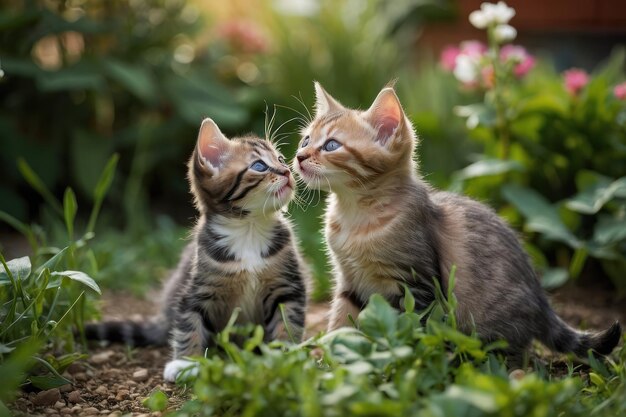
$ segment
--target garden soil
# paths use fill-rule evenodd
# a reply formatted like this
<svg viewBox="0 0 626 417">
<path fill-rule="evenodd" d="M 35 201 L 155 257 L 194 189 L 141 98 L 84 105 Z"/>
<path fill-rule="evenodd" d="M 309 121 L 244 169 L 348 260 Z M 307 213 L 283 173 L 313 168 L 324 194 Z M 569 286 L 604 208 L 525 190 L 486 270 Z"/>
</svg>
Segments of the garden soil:
<svg viewBox="0 0 626 417">
<path fill-rule="evenodd" d="M 143 405 L 143 400 L 156 390 L 162 390 L 169 398 L 168 409 L 175 409 L 189 397 L 186 389 L 164 382 L 162 378 L 163 366 L 170 356 L 169 348 L 130 348 L 119 345 L 91 348 L 89 359 L 73 364 L 64 374 L 73 383 L 54 390 L 39 392 L 23 392 L 10 407 L 16 416 L 31 416 L 36 415 L 53 417 L 70 416 L 118 416 L 122 415 L 145 416 L 161 416 L 161 412 L 152 412 Z M 562 317 L 571 324 L 588 328 L 604 328 L 617 319 L 626 324 L 626 304 L 614 300 L 613 293 L 605 289 L 573 287 L 562 288 L 552 296 L 553 305 Z M 148 296 L 144 299 L 113 293 L 105 293 L 101 302 L 104 319 L 142 318 L 152 314 L 156 308 Z M 307 317 L 307 336 L 311 336 L 325 328 L 328 304 L 312 304 Z M 551 368 L 558 373 L 559 366 Z"/>
</svg>

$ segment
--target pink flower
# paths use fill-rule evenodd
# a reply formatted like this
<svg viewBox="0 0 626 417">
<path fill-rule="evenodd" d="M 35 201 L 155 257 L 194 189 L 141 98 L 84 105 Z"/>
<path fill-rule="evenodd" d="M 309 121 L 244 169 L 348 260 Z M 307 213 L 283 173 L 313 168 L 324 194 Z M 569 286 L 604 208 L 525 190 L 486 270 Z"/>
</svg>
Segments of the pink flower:
<svg viewBox="0 0 626 417">
<path fill-rule="evenodd" d="M 441 53 L 440 60 L 440 64 L 443 69 L 447 71 L 452 72 L 456 65 L 456 57 L 460 54 L 460 50 L 458 47 L 451 45 L 447 45 Z"/>
<path fill-rule="evenodd" d="M 526 51 L 526 49 L 521 46 L 515 45 L 507 45 L 501 48 L 500 57 L 503 62 L 511 61 L 515 63 L 513 70 L 514 75 L 518 78 L 521 78 L 527 74 L 535 65 L 536 59 Z"/>
<path fill-rule="evenodd" d="M 621 83 L 615 86 L 613 92 L 615 97 L 620 100 L 626 100 L 626 82 Z"/>
<path fill-rule="evenodd" d="M 268 41 L 260 27 L 253 22 L 239 19 L 234 19 L 223 23 L 216 28 L 216 33 L 218 37 L 226 41 L 234 50 L 245 53 L 250 53 L 254 54 L 267 52 L 269 48 Z"/>
<path fill-rule="evenodd" d="M 488 50 L 487 46 L 483 43 L 479 41 L 475 40 L 470 40 L 468 41 L 461 42 L 460 47 L 460 53 L 469 56 L 473 58 L 478 58 L 485 54 Z"/>
<path fill-rule="evenodd" d="M 572 95 L 577 95 L 585 86 L 589 81 L 589 77 L 586 71 L 581 69 L 573 68 L 568 70 L 563 73 L 565 86 L 566 90 Z"/>
</svg>

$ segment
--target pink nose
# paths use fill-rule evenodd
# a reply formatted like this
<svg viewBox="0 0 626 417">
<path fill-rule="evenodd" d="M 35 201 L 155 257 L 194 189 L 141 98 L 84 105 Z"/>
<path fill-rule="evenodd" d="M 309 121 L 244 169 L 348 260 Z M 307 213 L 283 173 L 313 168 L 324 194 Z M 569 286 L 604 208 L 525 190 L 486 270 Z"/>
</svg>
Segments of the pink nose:
<svg viewBox="0 0 626 417">
<path fill-rule="evenodd" d="M 309 158 L 311 156 L 308 154 L 298 154 L 297 157 L 299 163 L 300 163 L 305 160 Z"/>
</svg>

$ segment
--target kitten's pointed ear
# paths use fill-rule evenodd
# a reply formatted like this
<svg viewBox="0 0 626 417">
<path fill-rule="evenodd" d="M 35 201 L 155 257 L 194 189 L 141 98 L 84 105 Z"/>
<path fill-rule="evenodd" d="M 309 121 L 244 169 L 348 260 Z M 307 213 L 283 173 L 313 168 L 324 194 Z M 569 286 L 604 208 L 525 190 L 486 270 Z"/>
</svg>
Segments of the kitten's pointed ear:
<svg viewBox="0 0 626 417">
<path fill-rule="evenodd" d="M 212 119 L 208 118 L 203 120 L 198 137 L 197 143 L 198 157 L 199 161 L 206 167 L 213 170 L 218 170 L 222 167 L 226 155 L 231 145 L 229 140 L 226 138 Z"/>
<path fill-rule="evenodd" d="M 384 88 L 378 95 L 369 109 L 365 112 L 364 117 L 378 132 L 376 140 L 385 146 L 390 139 L 397 133 L 404 123 L 405 115 L 401 105 L 397 96 L 392 88 Z"/>
<path fill-rule="evenodd" d="M 320 83 L 314 82 L 316 98 L 316 116 L 321 116 L 327 113 L 337 111 L 344 109 L 342 105 L 329 94 L 324 90 Z"/>
</svg>

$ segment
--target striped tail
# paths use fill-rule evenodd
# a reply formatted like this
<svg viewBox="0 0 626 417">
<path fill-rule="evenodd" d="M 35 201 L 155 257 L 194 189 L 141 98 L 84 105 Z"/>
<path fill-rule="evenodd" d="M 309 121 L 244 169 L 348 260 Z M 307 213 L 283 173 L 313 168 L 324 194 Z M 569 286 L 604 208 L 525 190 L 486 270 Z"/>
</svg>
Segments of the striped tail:
<svg viewBox="0 0 626 417">
<path fill-rule="evenodd" d="M 601 355 L 609 355 L 621 339 L 622 330 L 618 321 L 614 322 L 612 326 L 602 331 L 596 332 L 583 332 L 571 327 L 564 322 L 552 311 L 549 318 L 549 328 L 547 332 L 537 337 L 550 348 L 559 352 L 567 353 L 571 352 L 580 357 L 586 357 L 589 350 Z"/>
<path fill-rule="evenodd" d="M 97 323 L 90 323 L 85 325 L 85 335 L 88 340 L 93 340 L 106 341 L 116 343 L 123 343 L 127 345 L 136 347 L 147 346 L 166 346 L 168 341 L 169 327 L 164 317 L 158 316 L 145 321 L 109 321 Z"/>
</svg>

